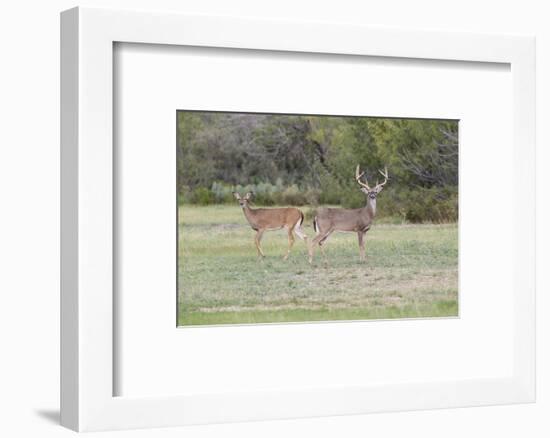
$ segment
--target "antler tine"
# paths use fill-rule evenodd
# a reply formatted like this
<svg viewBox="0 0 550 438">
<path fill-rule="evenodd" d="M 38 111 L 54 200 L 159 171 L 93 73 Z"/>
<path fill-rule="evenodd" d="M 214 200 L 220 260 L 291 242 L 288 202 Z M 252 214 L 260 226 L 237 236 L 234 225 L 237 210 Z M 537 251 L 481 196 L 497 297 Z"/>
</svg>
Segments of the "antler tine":
<svg viewBox="0 0 550 438">
<path fill-rule="evenodd" d="M 371 190 L 369 186 L 368 185 L 368 181 L 363 182 L 359 179 L 365 174 L 365 170 L 361 173 L 359 173 L 360 167 L 359 163 L 356 168 L 356 180 L 360 185 L 364 187 L 368 190 Z"/>
<path fill-rule="evenodd" d="M 385 166 L 384 171 L 383 173 L 380 169 L 379 171 L 382 176 L 384 176 L 385 179 L 384 182 L 380 183 L 379 186 L 382 186 L 386 184 L 389 176 L 388 175 L 387 166 Z"/>
</svg>

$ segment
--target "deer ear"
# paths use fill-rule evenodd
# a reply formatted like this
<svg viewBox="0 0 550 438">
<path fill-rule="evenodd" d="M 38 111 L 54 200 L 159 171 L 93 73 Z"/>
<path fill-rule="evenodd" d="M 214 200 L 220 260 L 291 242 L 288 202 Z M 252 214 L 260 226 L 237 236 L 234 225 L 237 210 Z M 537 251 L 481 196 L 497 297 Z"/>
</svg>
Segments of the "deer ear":
<svg viewBox="0 0 550 438">
<path fill-rule="evenodd" d="M 381 185 L 377 185 L 375 189 L 376 191 L 376 193 L 380 193 L 383 189 L 383 186 Z"/>
<path fill-rule="evenodd" d="M 369 192 L 366 188 L 362 187 L 360 189 L 363 193 L 368 194 Z"/>
<path fill-rule="evenodd" d="M 244 199 L 249 200 L 254 194 L 254 192 L 247 192 Z"/>
<path fill-rule="evenodd" d="M 234 197 L 238 200 L 242 199 L 241 198 L 239 194 L 240 193 L 234 192 L 232 192 Z"/>
</svg>

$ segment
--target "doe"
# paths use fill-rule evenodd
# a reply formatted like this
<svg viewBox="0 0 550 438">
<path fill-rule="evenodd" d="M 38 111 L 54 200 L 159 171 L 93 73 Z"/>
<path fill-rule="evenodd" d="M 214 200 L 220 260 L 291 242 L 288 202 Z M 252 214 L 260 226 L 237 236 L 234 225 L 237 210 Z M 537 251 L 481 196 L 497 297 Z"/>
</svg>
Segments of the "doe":
<svg viewBox="0 0 550 438">
<path fill-rule="evenodd" d="M 250 198 L 253 196 L 253 192 L 247 192 L 243 198 L 239 193 L 233 192 L 234 197 L 238 200 L 244 214 L 252 229 L 256 231 L 255 242 L 259 258 L 265 256 L 261 247 L 261 240 L 265 231 L 278 230 L 284 227 L 287 231 L 288 235 L 288 248 L 283 260 L 287 260 L 294 242 L 294 232 L 303 240 L 307 243 L 307 237 L 303 232 L 301 228 L 304 218 L 303 212 L 296 208 L 260 208 L 252 209 L 249 205 Z"/>
</svg>

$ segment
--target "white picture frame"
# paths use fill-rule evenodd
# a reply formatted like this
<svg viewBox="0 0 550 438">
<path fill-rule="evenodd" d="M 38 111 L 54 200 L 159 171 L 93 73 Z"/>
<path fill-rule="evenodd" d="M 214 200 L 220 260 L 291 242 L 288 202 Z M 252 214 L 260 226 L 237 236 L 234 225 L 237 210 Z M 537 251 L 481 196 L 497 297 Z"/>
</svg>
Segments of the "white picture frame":
<svg viewBox="0 0 550 438">
<path fill-rule="evenodd" d="M 534 402 L 535 395 L 535 46 L 533 37 L 386 29 L 310 22 L 298 22 L 75 8 L 62 13 L 61 18 L 61 179 L 61 423 L 71 429 L 83 431 L 274 419 L 479 405 Z M 325 54 L 510 64 L 512 78 L 514 173 L 510 196 L 521 196 L 522 212 L 514 217 L 514 226 L 507 237 L 513 257 L 513 336 L 509 339 L 513 346 L 512 371 L 509 377 L 386 384 L 368 387 L 356 386 L 213 393 L 144 397 L 115 396 L 115 320 L 113 286 L 113 49 L 116 42 Z"/>
</svg>

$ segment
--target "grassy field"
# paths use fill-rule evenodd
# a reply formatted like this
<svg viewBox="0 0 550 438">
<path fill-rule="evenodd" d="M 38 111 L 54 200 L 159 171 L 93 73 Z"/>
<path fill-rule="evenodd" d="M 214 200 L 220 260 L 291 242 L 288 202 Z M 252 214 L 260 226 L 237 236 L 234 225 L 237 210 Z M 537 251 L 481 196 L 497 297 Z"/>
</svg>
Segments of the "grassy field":
<svg viewBox="0 0 550 438">
<path fill-rule="evenodd" d="M 456 224 L 433 225 L 385 224 L 377 221 L 366 235 L 367 262 L 363 263 L 359 261 L 356 233 L 334 233 L 325 246 L 329 264 L 325 264 L 318 250 L 312 267 L 308 264 L 306 244 L 298 238 L 288 261 L 281 259 L 287 247 L 286 231 L 265 232 L 262 244 L 266 257 L 262 262 L 257 259 L 253 232 L 238 205 L 223 205 L 202 207 L 185 205 L 179 207 L 178 325 L 205 325 L 212 324 L 339 320 L 457 316 L 458 309 L 458 229 Z M 315 236 L 310 221 L 306 221 L 304 230 L 309 237 Z"/>
</svg>

